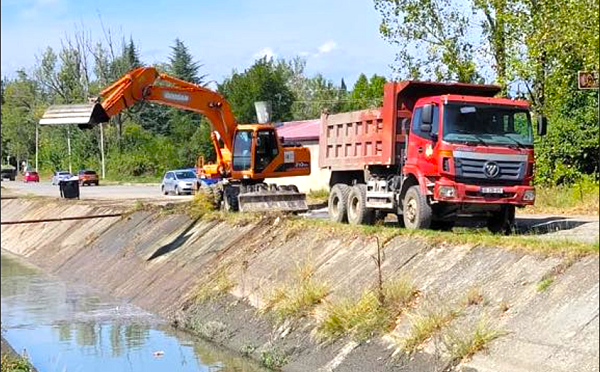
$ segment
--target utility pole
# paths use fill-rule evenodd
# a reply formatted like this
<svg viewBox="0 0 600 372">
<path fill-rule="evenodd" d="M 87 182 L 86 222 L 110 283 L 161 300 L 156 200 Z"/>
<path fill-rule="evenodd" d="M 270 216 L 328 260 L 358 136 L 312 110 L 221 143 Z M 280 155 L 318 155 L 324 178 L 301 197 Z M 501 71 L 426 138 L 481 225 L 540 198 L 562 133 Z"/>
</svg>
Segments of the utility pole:
<svg viewBox="0 0 600 372">
<path fill-rule="evenodd" d="M 104 146 L 104 142 L 103 127 L 104 123 L 100 123 L 100 131 L 101 157 L 101 176 L 104 181 L 105 178 L 105 163 Z"/>
<path fill-rule="evenodd" d="M 68 153 L 69 171 L 70 174 L 74 174 L 72 172 L 71 151 L 71 143 L 70 128 L 71 127 L 67 126 L 67 139 Z"/>
<path fill-rule="evenodd" d="M 39 172 L 38 163 L 39 154 L 38 156 L 39 150 L 39 124 L 40 123 L 36 122 L 35 141 L 36 141 L 35 160 L 35 168 L 36 172 Z"/>
</svg>

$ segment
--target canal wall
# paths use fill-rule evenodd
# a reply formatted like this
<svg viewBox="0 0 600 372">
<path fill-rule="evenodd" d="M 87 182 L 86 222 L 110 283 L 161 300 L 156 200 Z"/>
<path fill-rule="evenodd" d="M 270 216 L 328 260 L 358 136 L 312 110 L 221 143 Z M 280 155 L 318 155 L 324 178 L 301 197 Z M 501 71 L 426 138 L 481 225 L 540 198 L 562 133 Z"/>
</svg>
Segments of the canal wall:
<svg viewBox="0 0 600 372">
<path fill-rule="evenodd" d="M 83 282 L 165 317 L 176 325 L 285 371 L 425 371 L 511 372 L 598 371 L 599 342 L 598 321 L 599 265 L 598 254 L 570 257 L 530 253 L 525 250 L 499 248 L 476 244 L 458 245 L 415 237 L 378 235 L 377 231 L 306 222 L 275 215 L 266 216 L 210 214 L 194 218 L 176 208 L 137 206 L 40 198 L 2 199 L 2 222 L 11 221 L 106 215 L 123 212 L 122 216 L 1 226 L 1 247 L 65 279 Z M 392 322 L 382 327 L 365 327 L 367 333 L 357 333 L 366 318 L 381 311 L 363 293 L 379 294 L 380 276 L 382 285 L 399 282 L 411 292 L 401 309 L 394 309 Z M 306 289 L 302 282 L 321 288 L 322 294 L 293 315 L 278 307 L 282 298 Z M 358 325 L 348 330 L 349 307 Z M 364 306 L 349 306 L 360 297 Z M 382 319 L 373 316 L 371 324 Z"/>
</svg>

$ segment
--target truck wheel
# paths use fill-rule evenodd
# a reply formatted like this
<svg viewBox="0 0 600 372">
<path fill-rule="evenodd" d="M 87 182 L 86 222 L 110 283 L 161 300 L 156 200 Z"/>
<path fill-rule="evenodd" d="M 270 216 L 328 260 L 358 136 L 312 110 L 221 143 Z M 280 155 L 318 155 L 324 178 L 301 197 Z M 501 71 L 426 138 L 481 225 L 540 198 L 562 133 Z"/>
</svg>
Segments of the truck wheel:
<svg viewBox="0 0 600 372">
<path fill-rule="evenodd" d="M 353 186 L 349 194 L 347 208 L 348 222 L 353 225 L 364 224 L 372 224 L 374 217 L 374 210 L 366 207 L 366 185 L 362 184 L 358 184 Z"/>
<path fill-rule="evenodd" d="M 432 211 L 431 207 L 428 203 L 425 196 L 421 194 L 418 185 L 414 185 L 409 188 L 404 198 L 403 205 L 403 219 L 406 229 L 426 229 L 431 226 L 432 218 Z"/>
<path fill-rule="evenodd" d="M 347 203 L 349 195 L 351 190 L 350 186 L 343 184 L 335 184 L 331 189 L 328 202 L 328 211 L 330 220 L 334 222 L 347 222 Z"/>
<path fill-rule="evenodd" d="M 514 227 L 515 213 L 515 205 L 503 205 L 500 211 L 493 213 L 491 217 L 488 218 L 487 222 L 487 226 L 490 231 L 495 234 L 501 233 L 507 235 L 511 233 Z"/>
</svg>

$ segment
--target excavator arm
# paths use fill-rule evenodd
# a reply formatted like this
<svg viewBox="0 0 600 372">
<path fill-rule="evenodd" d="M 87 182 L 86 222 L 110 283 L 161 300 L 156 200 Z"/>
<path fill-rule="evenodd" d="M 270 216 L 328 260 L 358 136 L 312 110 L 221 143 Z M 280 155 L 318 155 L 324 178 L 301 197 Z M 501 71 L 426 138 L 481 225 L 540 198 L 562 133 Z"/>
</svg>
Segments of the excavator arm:
<svg viewBox="0 0 600 372">
<path fill-rule="evenodd" d="M 71 124 L 90 125 L 102 123 L 126 109 L 144 101 L 153 102 L 199 113 L 205 116 L 211 124 L 211 139 L 214 145 L 217 157 L 217 164 L 226 170 L 231 154 L 235 129 L 237 125 L 229 104 L 223 96 L 211 90 L 165 74 L 159 74 L 154 67 L 139 67 L 127 73 L 113 84 L 101 91 L 100 95 L 103 99 L 100 104 L 60 106 L 47 110 L 39 124 Z M 224 143 L 224 149 L 220 148 L 218 138 Z M 169 84 L 160 84 L 164 82 Z"/>
</svg>

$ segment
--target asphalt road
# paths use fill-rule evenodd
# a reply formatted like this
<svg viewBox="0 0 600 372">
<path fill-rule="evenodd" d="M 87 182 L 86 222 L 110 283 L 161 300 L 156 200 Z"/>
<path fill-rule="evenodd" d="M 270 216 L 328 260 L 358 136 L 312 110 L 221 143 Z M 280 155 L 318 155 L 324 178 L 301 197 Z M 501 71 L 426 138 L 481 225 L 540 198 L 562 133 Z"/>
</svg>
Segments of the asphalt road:
<svg viewBox="0 0 600 372">
<path fill-rule="evenodd" d="M 160 185 L 156 184 L 144 184 L 104 185 L 102 183 L 98 186 L 84 186 L 80 187 L 80 199 L 97 200 L 146 200 L 151 199 L 176 201 L 177 200 L 189 200 L 192 196 L 163 196 L 160 190 Z M 37 183 L 25 183 L 21 181 L 3 181 L 1 185 L 12 191 L 18 192 L 20 194 L 33 194 L 43 196 L 60 197 L 59 187 L 51 184 L 48 180 Z"/>
<path fill-rule="evenodd" d="M 598 242 L 600 225 L 598 216 L 577 216 L 518 214 L 516 222 L 518 233 L 528 235 L 532 234 L 554 239 L 566 238 L 593 243 Z M 162 195 L 159 184 L 135 184 L 107 185 L 103 183 L 99 186 L 86 186 L 80 188 L 80 199 L 87 200 L 126 200 L 131 201 L 140 200 L 160 202 L 173 202 L 190 200 L 193 196 L 186 196 Z M 60 197 L 58 186 L 52 185 L 47 181 L 36 183 L 25 183 L 21 181 L 3 181 L 1 185 L 13 192 L 23 195 L 31 194 L 54 197 Z M 327 208 L 311 211 L 306 214 L 307 218 L 328 218 Z M 389 222 L 393 225 L 393 215 Z"/>
</svg>

